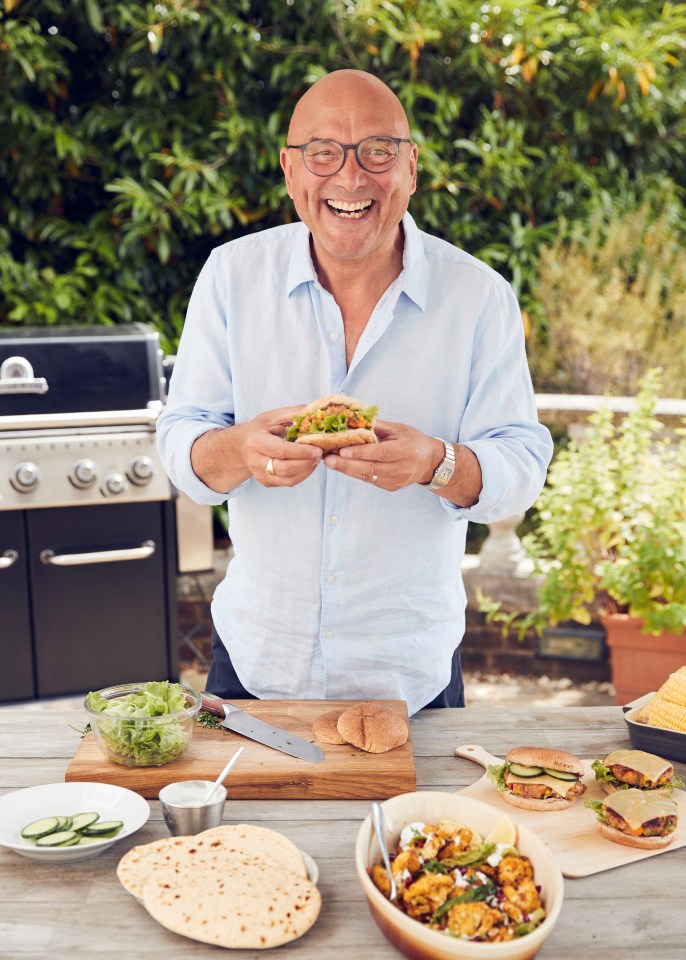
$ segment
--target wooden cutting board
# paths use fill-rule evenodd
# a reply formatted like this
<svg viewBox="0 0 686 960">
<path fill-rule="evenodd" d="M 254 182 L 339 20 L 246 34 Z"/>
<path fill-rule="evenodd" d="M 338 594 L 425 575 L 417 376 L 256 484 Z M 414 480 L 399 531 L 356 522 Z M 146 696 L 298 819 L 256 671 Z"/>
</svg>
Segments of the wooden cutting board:
<svg viewBox="0 0 686 960">
<path fill-rule="evenodd" d="M 641 850 L 612 842 L 602 836 L 595 813 L 583 805 L 587 799 L 602 800 L 607 796 L 596 780 L 591 759 L 583 759 L 585 773 L 582 779 L 588 790 L 569 808 L 559 811 L 532 811 L 512 806 L 505 801 L 493 782 L 484 774 L 478 781 L 459 791 L 499 809 L 514 821 L 535 831 L 550 846 L 565 877 L 578 878 L 668 852 L 676 848 L 686 846 L 686 792 L 674 789 L 673 796 L 679 806 L 679 824 L 673 840 L 668 847 L 656 850 Z M 455 755 L 471 759 L 483 766 L 503 764 L 503 760 L 495 757 L 476 744 L 456 747 Z"/>
<path fill-rule="evenodd" d="M 319 744 L 326 755 L 322 762 L 316 763 L 294 758 L 242 736 L 223 729 L 209 729 L 197 724 L 189 749 L 178 760 L 158 767 L 129 767 L 113 763 L 104 756 L 91 733 L 83 739 L 65 775 L 65 780 L 109 783 L 131 789 L 146 798 L 157 798 L 160 789 L 171 782 L 194 779 L 214 781 L 239 745 L 246 748 L 227 779 L 228 799 L 274 798 L 279 799 L 385 799 L 400 793 L 415 791 L 416 775 L 411 738 L 402 746 L 382 754 L 366 753 L 350 745 Z M 234 702 L 242 710 L 309 741 L 315 740 L 311 727 L 316 717 L 328 710 L 346 708 L 356 701 L 299 701 L 248 700 Z M 382 705 L 394 710 L 408 720 L 407 704 L 403 701 L 377 701 Z"/>
</svg>

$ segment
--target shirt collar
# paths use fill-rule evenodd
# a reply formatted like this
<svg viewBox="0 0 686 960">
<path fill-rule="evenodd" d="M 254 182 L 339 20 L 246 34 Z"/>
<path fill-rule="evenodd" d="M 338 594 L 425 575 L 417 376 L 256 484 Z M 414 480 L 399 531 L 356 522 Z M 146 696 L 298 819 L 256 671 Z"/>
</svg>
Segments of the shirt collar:
<svg viewBox="0 0 686 960">
<path fill-rule="evenodd" d="M 401 289 L 423 312 L 426 307 L 427 294 L 426 283 L 426 269 L 421 234 L 410 214 L 406 212 L 402 221 L 404 233 L 403 270 L 400 276 Z M 310 230 L 301 222 L 300 228 L 296 233 L 290 257 L 287 281 L 287 292 L 289 296 L 299 284 L 318 281 L 310 253 Z"/>
</svg>

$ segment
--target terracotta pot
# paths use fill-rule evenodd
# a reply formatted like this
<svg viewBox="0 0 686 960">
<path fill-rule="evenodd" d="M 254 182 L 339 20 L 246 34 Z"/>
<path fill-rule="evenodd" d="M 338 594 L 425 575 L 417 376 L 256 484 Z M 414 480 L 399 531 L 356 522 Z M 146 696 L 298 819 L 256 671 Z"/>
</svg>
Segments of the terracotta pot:
<svg viewBox="0 0 686 960">
<path fill-rule="evenodd" d="M 659 688 L 670 674 L 686 664 L 686 632 L 680 634 L 664 633 L 657 635 L 641 633 L 642 621 L 624 614 L 613 614 L 600 618 L 606 632 L 606 642 L 610 652 L 612 680 L 616 690 L 616 703 L 622 705 Z"/>
</svg>

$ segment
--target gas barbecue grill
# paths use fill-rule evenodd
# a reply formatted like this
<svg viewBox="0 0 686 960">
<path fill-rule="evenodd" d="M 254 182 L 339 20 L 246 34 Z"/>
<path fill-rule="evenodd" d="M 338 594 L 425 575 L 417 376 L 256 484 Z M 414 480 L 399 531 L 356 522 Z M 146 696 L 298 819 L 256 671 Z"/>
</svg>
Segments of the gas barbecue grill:
<svg viewBox="0 0 686 960">
<path fill-rule="evenodd" d="M 178 677 L 176 630 L 176 558 L 174 492 L 156 452 L 155 425 L 165 397 L 165 381 L 158 335 L 142 323 L 108 328 L 49 328 L 0 331 L 0 669 L 0 702 L 78 693 L 119 682 Z"/>
</svg>

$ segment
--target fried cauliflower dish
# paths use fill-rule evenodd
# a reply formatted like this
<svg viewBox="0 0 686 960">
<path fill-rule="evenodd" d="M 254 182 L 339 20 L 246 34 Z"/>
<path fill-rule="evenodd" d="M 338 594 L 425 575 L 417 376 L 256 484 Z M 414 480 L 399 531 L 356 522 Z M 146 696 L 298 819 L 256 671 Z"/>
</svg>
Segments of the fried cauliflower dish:
<svg viewBox="0 0 686 960">
<path fill-rule="evenodd" d="M 442 820 L 437 824 L 411 823 L 402 830 L 396 852 L 391 854 L 391 870 L 397 886 L 399 906 L 406 914 L 433 929 L 456 938 L 477 942 L 502 942 L 524 936 L 540 924 L 546 915 L 535 883 L 531 861 L 513 847 L 488 842 L 470 829 L 454 822 Z M 390 897 L 389 877 L 383 865 L 375 864 L 370 871 L 371 879 L 384 896 Z"/>
</svg>

